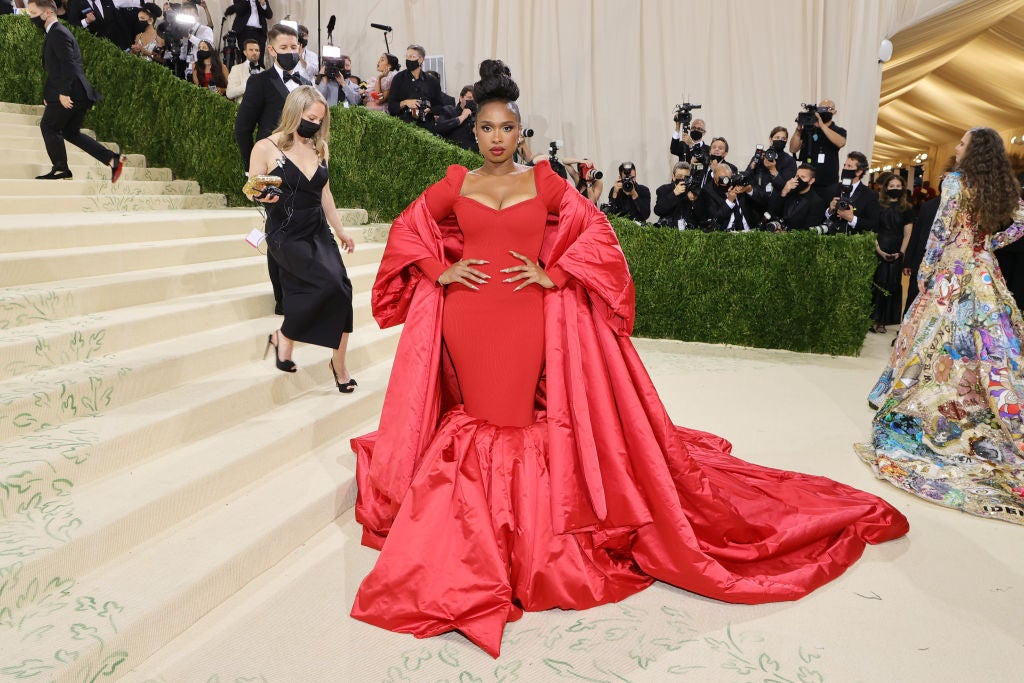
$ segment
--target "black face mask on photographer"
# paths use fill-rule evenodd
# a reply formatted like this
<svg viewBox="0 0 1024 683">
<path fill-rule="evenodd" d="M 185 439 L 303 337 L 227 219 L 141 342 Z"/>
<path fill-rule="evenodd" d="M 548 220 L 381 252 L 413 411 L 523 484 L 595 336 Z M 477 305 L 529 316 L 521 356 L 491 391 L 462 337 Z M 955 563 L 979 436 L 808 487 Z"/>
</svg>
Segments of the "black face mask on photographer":
<svg viewBox="0 0 1024 683">
<path fill-rule="evenodd" d="M 797 193 L 801 193 L 809 187 L 810 183 L 801 178 L 797 177 L 796 181 L 796 185 L 795 190 L 796 188 Z"/>
<path fill-rule="evenodd" d="M 692 129 L 689 133 L 690 137 L 694 142 L 699 141 L 703 137 L 704 131 L 697 129 Z"/>
<path fill-rule="evenodd" d="M 724 160 L 724 156 L 712 154 L 712 155 L 708 156 L 711 161 L 720 162 Z"/>
<path fill-rule="evenodd" d="M 299 57 L 297 53 L 279 53 L 276 54 L 276 63 L 286 72 L 290 72 L 299 64 Z"/>
<path fill-rule="evenodd" d="M 822 123 L 827 124 L 832 121 L 833 117 L 833 112 L 821 112 L 820 116 Z"/>
<path fill-rule="evenodd" d="M 406 60 L 405 63 L 407 70 L 413 71 L 420 67 L 420 62 L 417 60 Z"/>
<path fill-rule="evenodd" d="M 305 119 L 301 119 L 295 132 L 300 136 L 307 139 L 311 138 L 321 129 L 321 124 L 310 121 Z"/>
<path fill-rule="evenodd" d="M 772 140 L 771 144 L 773 149 L 777 152 L 784 152 L 787 142 L 786 140 L 780 140 Z"/>
<path fill-rule="evenodd" d="M 843 168 L 841 172 L 841 179 L 848 179 L 852 181 L 854 180 L 856 175 L 859 171 L 856 169 L 847 169 Z"/>
</svg>

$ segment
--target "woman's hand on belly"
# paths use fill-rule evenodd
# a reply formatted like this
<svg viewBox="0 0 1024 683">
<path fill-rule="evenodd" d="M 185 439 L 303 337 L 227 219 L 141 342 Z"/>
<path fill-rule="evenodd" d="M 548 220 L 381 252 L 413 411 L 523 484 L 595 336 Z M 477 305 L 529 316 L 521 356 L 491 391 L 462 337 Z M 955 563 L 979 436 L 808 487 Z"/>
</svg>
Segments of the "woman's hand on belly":
<svg viewBox="0 0 1024 683">
<path fill-rule="evenodd" d="M 510 253 L 516 258 L 523 261 L 524 265 L 518 265 L 500 270 L 505 273 L 518 273 L 517 275 L 505 279 L 504 282 L 509 283 L 520 281 L 522 282 L 512 291 L 518 291 L 531 284 L 537 284 L 546 289 L 554 288 L 555 284 L 543 269 L 536 263 L 532 261 L 527 257 L 511 250 Z"/>
<path fill-rule="evenodd" d="M 460 283 L 473 290 L 480 289 L 472 283 L 485 284 L 491 276 L 483 272 L 472 267 L 472 266 L 490 263 L 488 261 L 479 259 L 462 259 L 451 266 L 438 277 L 438 283 L 444 286 L 455 283 Z"/>
</svg>

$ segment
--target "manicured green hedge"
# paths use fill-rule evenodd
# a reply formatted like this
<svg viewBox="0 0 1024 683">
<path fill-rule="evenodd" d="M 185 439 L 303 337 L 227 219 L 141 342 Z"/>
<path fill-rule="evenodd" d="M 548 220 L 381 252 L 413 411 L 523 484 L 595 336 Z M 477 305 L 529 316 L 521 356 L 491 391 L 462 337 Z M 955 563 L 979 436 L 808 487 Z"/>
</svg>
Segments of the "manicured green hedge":
<svg viewBox="0 0 1024 683">
<path fill-rule="evenodd" d="M 225 193 L 233 204 L 249 204 L 240 191 L 245 173 L 233 133 L 237 105 L 229 100 L 176 78 L 164 67 L 120 52 L 114 45 L 72 25 L 71 29 L 81 46 L 86 74 L 105 99 L 91 110 L 84 123 L 102 139 L 119 141 L 123 151 L 144 154 L 151 165 L 171 168 L 177 177 L 197 180 L 205 192 Z M 331 155 L 331 186 L 338 206 L 366 208 L 373 220 L 390 221 L 432 181 L 441 178 L 449 164 L 478 165 L 481 158 L 380 112 L 357 108 L 336 107 L 332 110 Z M 42 35 L 24 16 L 0 16 L 0 101 L 41 105 L 44 74 L 41 64 Z"/>
<path fill-rule="evenodd" d="M 823 237 L 805 232 L 778 234 L 755 232 L 743 234 L 708 233 L 639 226 L 628 220 L 614 218 L 613 223 L 630 266 L 636 287 L 637 317 L 634 334 L 645 337 L 664 338 L 854 356 L 860 351 L 870 322 L 872 276 L 876 265 L 871 234 L 851 237 Z"/>
</svg>

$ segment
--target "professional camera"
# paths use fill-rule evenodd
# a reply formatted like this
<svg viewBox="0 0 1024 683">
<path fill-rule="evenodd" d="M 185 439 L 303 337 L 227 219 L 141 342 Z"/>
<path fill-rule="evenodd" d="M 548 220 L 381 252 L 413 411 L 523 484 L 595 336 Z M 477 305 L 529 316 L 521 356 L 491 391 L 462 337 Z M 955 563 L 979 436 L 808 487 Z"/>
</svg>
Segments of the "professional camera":
<svg viewBox="0 0 1024 683">
<path fill-rule="evenodd" d="M 840 194 L 836 206 L 836 211 L 844 211 L 852 208 L 851 194 L 852 184 L 850 178 L 845 178 L 841 180 Z"/>
<path fill-rule="evenodd" d="M 776 162 L 779 157 L 779 153 L 774 148 L 770 148 L 765 150 L 763 156 L 764 160 L 772 162 Z"/>
<path fill-rule="evenodd" d="M 343 75 L 342 69 L 344 65 L 341 55 L 341 48 L 331 45 L 327 45 L 322 47 L 322 58 L 324 65 L 324 77 L 330 80 L 334 80 Z"/>
<path fill-rule="evenodd" d="M 586 182 L 592 182 L 603 178 L 603 173 L 593 165 L 585 162 L 579 162 L 577 166 L 581 179 Z"/>
<path fill-rule="evenodd" d="M 745 169 L 734 174 L 731 179 L 731 185 L 738 187 L 753 185 L 753 180 L 754 172 L 748 169 Z"/>
<path fill-rule="evenodd" d="M 699 104 L 693 104 L 689 102 L 685 102 L 682 104 L 676 105 L 674 111 L 673 122 L 682 124 L 683 131 L 688 131 L 692 120 L 692 110 L 699 109 L 703 106 Z"/>
<path fill-rule="evenodd" d="M 751 163 L 755 168 L 762 163 L 765 157 L 765 151 L 763 145 L 757 144 L 752 158 Z"/>
<path fill-rule="evenodd" d="M 626 193 L 632 193 L 636 188 L 636 181 L 628 175 L 635 168 L 630 162 L 622 165 L 622 171 L 626 173 L 626 177 L 622 178 L 622 190 Z"/>
<path fill-rule="evenodd" d="M 426 122 L 429 118 L 429 114 L 427 110 L 431 107 L 431 101 L 424 99 L 417 99 L 416 113 L 413 117 L 413 119 L 419 122 Z M 408 112 L 411 116 L 412 109 L 407 106 L 401 108 L 403 112 Z"/>
<path fill-rule="evenodd" d="M 549 145 L 549 163 L 553 171 L 566 180 L 568 177 L 568 172 L 557 156 L 558 151 L 563 144 L 562 140 L 552 140 Z"/>
<path fill-rule="evenodd" d="M 534 136 L 535 131 L 531 128 L 523 128 L 521 132 L 522 137 L 526 138 L 530 138 Z"/>
<path fill-rule="evenodd" d="M 818 114 L 828 113 L 829 107 L 820 106 L 813 104 L 802 103 L 801 106 L 804 109 L 798 113 L 796 120 L 797 125 L 804 128 L 811 128 L 815 126 L 817 122 L 816 112 Z"/>
<path fill-rule="evenodd" d="M 471 99 L 467 99 L 464 107 L 470 111 L 473 116 L 478 112 L 478 106 L 475 101 Z"/>
</svg>

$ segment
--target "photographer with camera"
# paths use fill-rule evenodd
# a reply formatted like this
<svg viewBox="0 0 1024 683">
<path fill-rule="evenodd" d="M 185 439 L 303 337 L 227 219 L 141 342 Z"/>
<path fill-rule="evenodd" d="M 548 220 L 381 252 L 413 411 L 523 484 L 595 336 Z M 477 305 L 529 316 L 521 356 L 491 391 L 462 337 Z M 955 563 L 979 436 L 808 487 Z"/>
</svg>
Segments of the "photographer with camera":
<svg viewBox="0 0 1024 683">
<path fill-rule="evenodd" d="M 407 47 L 405 59 L 406 69 L 396 74 L 391 84 L 391 88 L 387 102 L 389 113 L 407 122 L 414 123 L 421 127 L 429 129 L 432 124 L 430 113 L 431 103 L 440 103 L 442 99 L 441 94 L 440 82 L 424 73 L 422 68 L 426 50 L 418 44 L 412 44 Z"/>
<path fill-rule="evenodd" d="M 714 137 L 711 142 L 708 149 L 709 169 L 713 172 L 717 166 L 723 164 L 729 167 L 734 175 L 738 172 L 738 168 L 726 159 L 729 149 L 728 141 L 722 137 Z"/>
<path fill-rule="evenodd" d="M 126 12 L 117 7 L 113 0 L 70 0 L 65 13 L 65 19 L 70 23 L 78 24 L 97 37 L 107 38 L 122 50 L 129 50 L 132 44 L 135 31 L 137 8 L 133 8 L 129 17 L 124 16 Z"/>
<path fill-rule="evenodd" d="M 686 162 L 677 162 L 673 168 L 671 183 L 657 187 L 654 213 L 661 218 L 656 225 L 677 228 L 682 230 L 695 225 L 694 206 L 699 196 L 700 188 L 695 186 L 690 174 L 690 165 Z"/>
<path fill-rule="evenodd" d="M 694 209 L 694 214 L 698 224 L 708 230 L 732 232 L 744 232 L 759 228 L 760 218 L 756 207 L 748 195 L 751 188 L 745 174 L 738 174 L 730 164 L 720 163 L 713 168 L 710 180 L 704 185 Z"/>
<path fill-rule="evenodd" d="M 192 65 L 196 60 L 199 43 L 204 40 L 211 46 L 215 44 L 213 32 L 209 25 L 199 22 L 197 6 L 203 7 L 208 21 L 210 20 L 209 9 L 203 4 L 184 3 L 177 9 L 165 10 L 165 20 L 157 29 L 169 48 L 165 54 L 165 61 L 174 62 L 170 64 L 178 77 L 188 80 L 192 78 Z"/>
<path fill-rule="evenodd" d="M 647 220 L 651 212 L 651 198 L 649 188 L 636 182 L 636 166 L 631 162 L 624 162 L 618 166 L 619 177 L 610 191 L 608 199 L 608 212 L 626 217 L 641 223 Z"/>
<path fill-rule="evenodd" d="M 359 106 L 362 102 L 362 92 L 351 76 L 351 59 L 346 55 L 341 55 L 337 58 L 330 56 L 328 51 L 332 49 L 341 51 L 333 46 L 325 46 L 325 55 L 315 82 L 318 90 L 324 97 L 330 107 L 336 106 L 340 102 L 344 102 L 346 107 L 351 106 Z"/>
<path fill-rule="evenodd" d="M 708 145 L 704 138 L 706 137 L 706 122 L 702 119 L 692 119 L 691 109 L 699 109 L 701 105 L 694 105 L 687 102 L 682 105 L 677 105 L 673 119 L 675 123 L 675 128 L 670 145 L 670 152 L 678 157 L 679 161 L 691 161 L 693 156 L 701 152 L 708 153 Z"/>
<path fill-rule="evenodd" d="M 230 68 L 226 96 L 236 102 L 241 102 L 249 77 L 262 71 L 260 46 L 258 40 L 254 38 L 248 38 L 243 44 L 243 53 L 246 59 Z"/>
<path fill-rule="evenodd" d="M 868 160 L 863 153 L 855 151 L 849 153 L 842 169 L 840 182 L 832 186 L 828 194 L 831 198 L 826 214 L 826 218 L 832 228 L 830 232 L 850 234 L 861 232 L 873 232 L 877 230 L 880 210 L 878 194 L 862 180 L 868 168 Z"/>
<path fill-rule="evenodd" d="M 309 30 L 306 26 L 299 24 L 298 29 L 300 50 L 299 51 L 299 70 L 306 79 L 312 82 L 316 82 L 317 75 L 321 73 L 319 56 L 314 51 L 310 49 L 308 43 Z M 350 71 L 351 65 L 346 70 Z"/>
<path fill-rule="evenodd" d="M 577 191 L 596 206 L 600 205 L 600 200 L 603 193 L 603 174 L 592 161 L 586 158 L 579 159 L 565 158 L 563 162 L 569 177 L 575 185 Z"/>
<path fill-rule="evenodd" d="M 785 127 L 777 126 L 770 133 L 769 147 L 765 148 L 759 144 L 747 168 L 751 172 L 752 188 L 751 198 L 761 211 L 773 214 L 773 198 L 777 197 L 787 182 L 795 176 L 797 168 L 796 161 L 785 150 L 788 140 L 788 132 Z"/>
<path fill-rule="evenodd" d="M 787 230 L 805 230 L 821 224 L 826 205 L 825 200 L 813 189 L 816 182 L 816 172 L 814 166 L 802 163 L 796 170 L 796 174 L 785 183 L 780 191 L 772 196 L 769 211 L 772 215 L 779 217 Z"/>
<path fill-rule="evenodd" d="M 462 89 L 456 106 L 445 106 L 440 109 L 434 125 L 434 133 L 465 149 L 475 152 L 479 152 L 474 132 L 476 105 L 473 99 L 473 90 L 472 85 L 466 85 Z"/>
<path fill-rule="evenodd" d="M 839 168 L 839 150 L 847 144 L 847 130 L 837 125 L 833 119 L 837 112 L 834 101 L 825 98 L 819 105 L 804 104 L 795 121 L 797 125 L 789 142 L 789 149 L 798 162 L 813 164 L 818 175 L 818 191 L 825 191 L 838 180 Z"/>
<path fill-rule="evenodd" d="M 244 45 L 247 40 L 252 39 L 256 40 L 262 56 L 266 51 L 267 33 L 267 20 L 273 18 L 273 13 L 268 0 L 233 0 L 231 6 L 225 11 L 225 16 L 234 15 L 230 31 L 236 35 L 238 43 Z"/>
</svg>

